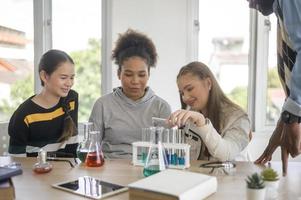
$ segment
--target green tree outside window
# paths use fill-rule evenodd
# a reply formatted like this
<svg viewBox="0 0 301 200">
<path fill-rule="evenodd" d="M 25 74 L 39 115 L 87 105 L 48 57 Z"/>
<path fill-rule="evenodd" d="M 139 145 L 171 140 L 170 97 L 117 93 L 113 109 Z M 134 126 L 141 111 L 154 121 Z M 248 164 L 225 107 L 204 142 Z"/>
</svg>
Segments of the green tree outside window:
<svg viewBox="0 0 301 200">
<path fill-rule="evenodd" d="M 88 44 L 88 49 L 77 51 L 71 52 L 70 54 L 74 61 L 76 70 L 75 84 L 73 88 L 79 93 L 79 122 L 88 121 L 89 116 L 93 105 L 96 99 L 100 97 L 101 91 L 101 52 L 100 41 L 96 39 L 90 39 Z M 12 114 L 17 107 L 24 101 L 28 98 L 33 95 L 32 87 L 34 83 L 32 74 L 25 79 L 17 81 L 16 83 L 12 85 L 10 95 L 10 101 L 4 100 L 0 101 L 0 113 L 2 114 L 0 117 L 0 121 L 3 121 L 3 119 L 9 119 Z"/>
</svg>

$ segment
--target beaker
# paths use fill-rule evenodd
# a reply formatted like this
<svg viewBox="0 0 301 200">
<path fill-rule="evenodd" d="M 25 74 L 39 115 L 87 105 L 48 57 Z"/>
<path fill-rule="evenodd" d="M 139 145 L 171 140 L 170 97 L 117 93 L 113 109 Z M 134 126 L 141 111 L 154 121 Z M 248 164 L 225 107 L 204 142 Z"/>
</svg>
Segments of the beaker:
<svg viewBox="0 0 301 200">
<path fill-rule="evenodd" d="M 166 169 L 166 168 L 168 164 L 166 156 L 165 150 L 162 144 L 162 135 L 164 128 L 162 127 L 157 127 L 153 129 L 155 131 L 151 131 L 151 137 L 153 138 L 152 143 L 150 146 L 146 160 L 143 171 L 143 173 L 145 177 L 149 176 Z"/>
<path fill-rule="evenodd" d="M 79 143 L 77 150 L 77 156 L 83 164 L 85 162 L 87 153 L 88 153 L 90 142 L 90 131 L 93 124 L 92 122 L 85 122 L 84 125 L 84 136 L 83 141 Z"/>
<path fill-rule="evenodd" d="M 85 161 L 86 166 L 91 167 L 101 167 L 104 163 L 104 154 L 103 156 L 102 148 L 100 142 L 100 137 L 99 139 L 100 132 L 98 131 L 90 131 L 90 141 L 89 148 Z"/>
</svg>

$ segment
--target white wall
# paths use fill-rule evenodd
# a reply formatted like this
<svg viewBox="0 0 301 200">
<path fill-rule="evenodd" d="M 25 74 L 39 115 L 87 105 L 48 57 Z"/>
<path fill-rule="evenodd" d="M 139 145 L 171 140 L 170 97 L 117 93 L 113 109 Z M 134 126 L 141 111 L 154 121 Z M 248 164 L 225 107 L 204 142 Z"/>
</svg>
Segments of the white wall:
<svg viewBox="0 0 301 200">
<path fill-rule="evenodd" d="M 140 31 L 146 34 L 152 39 L 156 46 L 159 58 L 156 68 L 151 70 L 150 80 L 148 85 L 154 90 L 156 94 L 163 98 L 170 103 L 172 110 L 177 110 L 180 106 L 178 90 L 176 83 L 176 76 L 179 70 L 183 65 L 187 64 L 191 55 L 188 54 L 190 46 L 189 41 L 190 28 L 188 25 L 188 14 L 190 14 L 190 1 L 176 0 L 133 0 L 129 1 L 119 0 L 113 0 L 112 3 L 112 48 L 114 48 L 114 44 L 118 36 L 118 33 L 123 33 L 129 28 Z M 117 66 L 113 65 L 112 73 L 113 77 L 112 84 L 113 88 L 120 85 L 120 82 L 116 76 Z M 190 27 L 193 23 L 189 23 Z"/>
</svg>

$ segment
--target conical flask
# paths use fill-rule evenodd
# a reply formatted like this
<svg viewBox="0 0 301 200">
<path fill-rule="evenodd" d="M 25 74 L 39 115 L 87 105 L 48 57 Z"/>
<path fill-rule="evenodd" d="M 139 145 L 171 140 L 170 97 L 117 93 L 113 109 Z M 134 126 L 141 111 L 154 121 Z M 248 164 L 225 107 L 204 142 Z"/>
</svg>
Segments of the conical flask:
<svg viewBox="0 0 301 200">
<path fill-rule="evenodd" d="M 167 167 L 167 160 L 165 151 L 161 141 L 162 141 L 162 135 L 164 128 L 162 127 L 157 127 L 152 130 L 155 130 L 151 132 L 152 141 L 153 141 L 149 149 L 148 153 L 144 167 L 143 173 L 145 177 L 149 176 L 166 169 Z"/>
<path fill-rule="evenodd" d="M 89 148 L 85 161 L 86 166 L 91 167 L 101 167 L 104 163 L 104 156 L 102 150 L 101 143 L 100 145 L 99 133 L 101 132 L 97 131 L 91 131 L 90 134 L 90 141 Z"/>
<path fill-rule="evenodd" d="M 86 158 L 86 156 L 89 150 L 90 140 L 90 131 L 93 124 L 92 122 L 85 122 L 84 125 L 84 137 L 83 141 L 79 143 L 77 150 L 77 156 L 83 164 L 85 162 Z"/>
<path fill-rule="evenodd" d="M 48 162 L 47 161 L 47 152 L 45 151 L 41 148 L 39 152 L 38 153 L 37 160 L 38 162 L 33 165 L 33 168 L 34 172 L 38 173 L 39 174 L 46 173 L 52 170 L 52 165 Z"/>
</svg>

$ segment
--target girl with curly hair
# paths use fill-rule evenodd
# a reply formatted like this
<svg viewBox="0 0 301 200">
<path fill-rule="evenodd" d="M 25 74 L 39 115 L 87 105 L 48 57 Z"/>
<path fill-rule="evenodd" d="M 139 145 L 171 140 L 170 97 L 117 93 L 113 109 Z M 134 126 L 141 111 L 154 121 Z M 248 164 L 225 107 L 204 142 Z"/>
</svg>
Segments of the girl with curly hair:
<svg viewBox="0 0 301 200">
<path fill-rule="evenodd" d="M 90 120 L 94 125 L 94 129 L 101 131 L 101 137 L 103 144 L 103 149 L 105 157 L 114 158 L 131 158 L 131 146 L 132 142 L 141 140 L 141 132 L 142 128 L 152 126 L 152 117 L 166 118 L 170 115 L 171 111 L 169 104 L 164 100 L 156 95 L 151 88 L 147 86 L 150 74 L 150 67 L 155 67 L 157 60 L 157 54 L 155 46 L 150 38 L 143 34 L 133 30 L 128 30 L 119 36 L 112 54 L 112 58 L 118 66 L 117 74 L 121 83 L 120 87 L 114 88 L 112 93 L 100 97 L 95 103 L 90 116 Z"/>
</svg>

